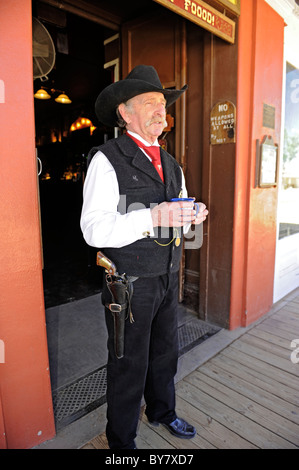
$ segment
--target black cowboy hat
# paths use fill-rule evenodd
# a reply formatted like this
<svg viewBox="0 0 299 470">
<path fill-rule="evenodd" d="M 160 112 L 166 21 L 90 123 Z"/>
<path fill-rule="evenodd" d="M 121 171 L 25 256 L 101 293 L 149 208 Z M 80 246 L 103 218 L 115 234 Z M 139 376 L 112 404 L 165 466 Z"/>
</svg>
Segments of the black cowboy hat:
<svg viewBox="0 0 299 470">
<path fill-rule="evenodd" d="M 153 66 L 142 65 L 138 65 L 131 71 L 125 79 L 115 82 L 104 89 L 99 95 L 95 104 L 95 110 L 98 120 L 104 124 L 113 127 L 117 126 L 117 119 L 116 110 L 118 105 L 127 101 L 137 95 L 149 92 L 159 92 L 164 95 L 167 103 L 165 107 L 168 107 L 176 101 L 188 87 L 186 84 L 181 90 L 171 89 L 164 89 L 161 83 L 157 72 Z"/>
</svg>

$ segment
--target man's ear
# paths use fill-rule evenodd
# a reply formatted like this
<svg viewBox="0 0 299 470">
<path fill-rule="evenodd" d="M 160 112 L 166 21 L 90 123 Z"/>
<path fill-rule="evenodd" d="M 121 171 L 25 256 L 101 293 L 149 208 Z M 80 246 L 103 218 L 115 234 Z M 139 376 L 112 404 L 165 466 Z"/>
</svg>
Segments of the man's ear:
<svg viewBox="0 0 299 470">
<path fill-rule="evenodd" d="M 126 105 L 123 103 L 121 103 L 118 108 L 120 114 L 124 121 L 128 124 L 132 121 L 131 120 L 130 114 L 128 110 Z"/>
</svg>

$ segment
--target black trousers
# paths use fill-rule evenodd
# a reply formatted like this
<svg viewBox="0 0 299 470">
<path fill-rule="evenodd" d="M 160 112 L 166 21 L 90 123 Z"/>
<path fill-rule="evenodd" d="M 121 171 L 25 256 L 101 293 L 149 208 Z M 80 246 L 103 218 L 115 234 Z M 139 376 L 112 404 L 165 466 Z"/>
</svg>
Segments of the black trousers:
<svg viewBox="0 0 299 470">
<path fill-rule="evenodd" d="M 132 301 L 132 310 L 135 322 L 126 321 L 125 332 L 125 349 L 123 358 L 117 359 L 114 352 L 113 319 L 111 312 L 105 308 L 108 333 L 107 393 L 107 422 L 106 433 L 110 449 L 129 449 L 135 447 L 134 440 L 136 436 L 141 402 L 143 394 L 146 402 L 146 414 L 149 420 L 164 423 L 169 423 L 176 419 L 174 377 L 177 370 L 178 348 L 177 317 L 178 289 L 178 273 L 149 278 L 139 278 L 134 283 L 134 291 Z M 107 296 L 105 289 L 102 296 Z"/>
</svg>

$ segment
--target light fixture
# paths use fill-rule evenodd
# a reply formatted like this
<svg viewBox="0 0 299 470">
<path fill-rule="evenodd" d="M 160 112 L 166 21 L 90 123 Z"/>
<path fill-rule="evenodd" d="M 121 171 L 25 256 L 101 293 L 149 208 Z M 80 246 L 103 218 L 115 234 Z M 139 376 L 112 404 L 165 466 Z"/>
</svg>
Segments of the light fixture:
<svg viewBox="0 0 299 470">
<path fill-rule="evenodd" d="M 90 133 L 91 135 L 95 128 L 92 123 L 90 119 L 81 116 L 75 121 L 74 121 L 70 128 L 71 131 L 75 131 L 80 129 L 90 127 Z"/>
<path fill-rule="evenodd" d="M 55 99 L 56 102 L 63 104 L 68 104 L 72 103 L 72 102 L 68 96 L 66 95 L 64 91 L 51 88 L 52 89 L 48 89 L 52 95 L 55 93 L 61 93 Z M 33 96 L 37 99 L 46 100 L 51 98 L 51 96 L 47 91 L 46 87 L 41 87 Z"/>
<path fill-rule="evenodd" d="M 59 103 L 65 104 L 69 104 L 72 103 L 72 102 L 68 96 L 64 93 L 61 93 L 56 99 L 55 97 L 55 101 Z"/>
<path fill-rule="evenodd" d="M 51 97 L 45 89 L 42 88 L 38 90 L 34 95 L 35 98 L 37 99 L 46 100 L 51 99 Z"/>
</svg>

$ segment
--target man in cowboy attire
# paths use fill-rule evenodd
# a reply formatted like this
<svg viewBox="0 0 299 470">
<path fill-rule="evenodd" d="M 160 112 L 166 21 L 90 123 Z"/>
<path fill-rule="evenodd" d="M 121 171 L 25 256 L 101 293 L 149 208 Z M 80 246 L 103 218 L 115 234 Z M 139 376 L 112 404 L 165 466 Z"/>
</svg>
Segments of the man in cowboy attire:
<svg viewBox="0 0 299 470">
<path fill-rule="evenodd" d="M 105 309 L 108 334 L 107 393 L 107 424 L 106 433 L 110 449 L 136 449 L 135 440 L 142 397 L 144 396 L 148 421 L 154 425 L 162 424 L 173 434 L 179 438 L 190 439 L 196 434 L 195 428 L 176 415 L 174 380 L 177 368 L 178 350 L 177 321 L 178 273 L 181 254 L 180 231 L 190 223 L 199 224 L 204 221 L 208 213 L 204 204 L 199 203 L 199 213 L 194 210 L 194 201 L 171 202 L 172 198 L 187 197 L 183 173 L 176 160 L 159 146 L 157 138 L 166 126 L 166 108 L 176 101 L 186 90 L 187 85 L 180 90 L 164 89 L 156 71 L 152 66 L 139 65 L 132 70 L 126 78 L 110 85 L 101 92 L 96 101 L 95 109 L 99 121 L 106 125 L 126 127 L 126 133 L 116 139 L 112 139 L 91 151 L 91 159 L 84 186 L 84 199 L 81 218 L 81 226 L 85 240 L 89 245 L 100 248 L 116 266 L 119 274 L 125 273 L 132 282 L 131 311 L 135 321 L 125 320 L 124 356 L 118 359 L 114 347 L 114 320 L 109 308 Z M 105 285 L 102 296 L 103 305 L 111 305 L 111 295 Z"/>
</svg>

